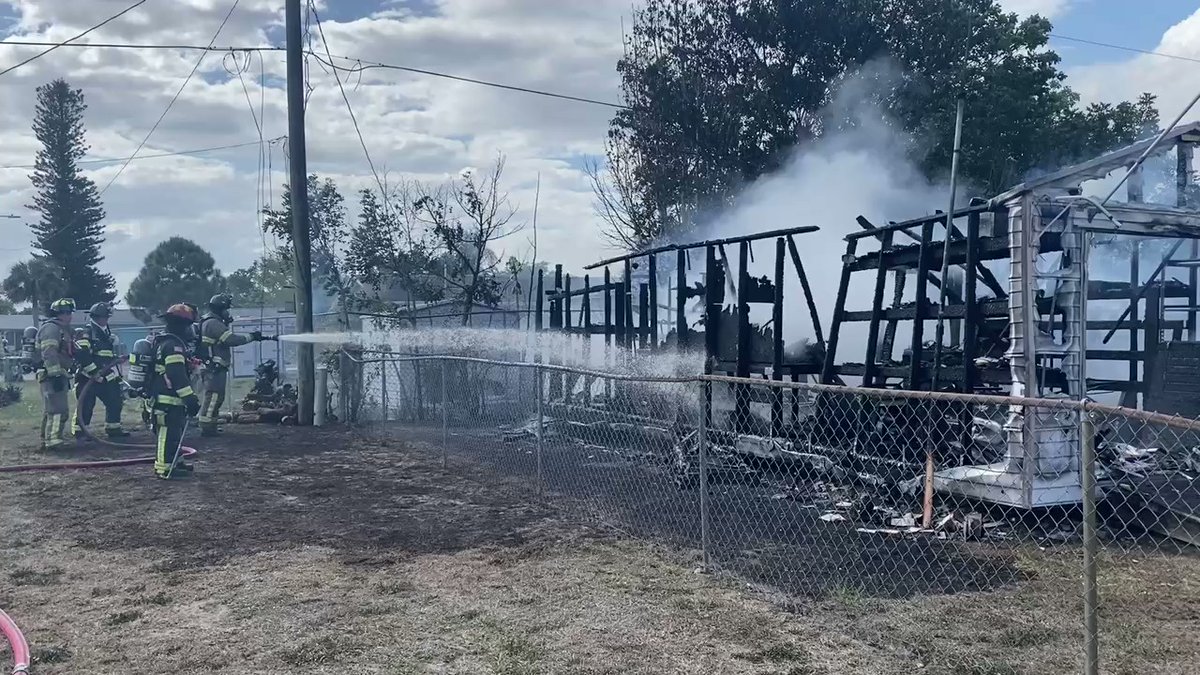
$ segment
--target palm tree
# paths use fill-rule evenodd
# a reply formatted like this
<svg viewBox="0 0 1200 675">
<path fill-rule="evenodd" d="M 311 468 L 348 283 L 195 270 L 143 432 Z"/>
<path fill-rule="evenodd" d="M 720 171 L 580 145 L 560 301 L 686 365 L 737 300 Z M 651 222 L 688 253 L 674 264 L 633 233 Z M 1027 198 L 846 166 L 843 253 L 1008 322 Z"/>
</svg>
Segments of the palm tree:
<svg viewBox="0 0 1200 675">
<path fill-rule="evenodd" d="M 19 262 L 11 268 L 8 276 L 0 285 L 5 295 L 15 303 L 29 302 L 34 315 L 41 308 L 45 308 L 54 299 L 64 293 L 66 286 L 62 270 L 54 263 L 44 257 L 34 256 L 31 260 Z"/>
</svg>

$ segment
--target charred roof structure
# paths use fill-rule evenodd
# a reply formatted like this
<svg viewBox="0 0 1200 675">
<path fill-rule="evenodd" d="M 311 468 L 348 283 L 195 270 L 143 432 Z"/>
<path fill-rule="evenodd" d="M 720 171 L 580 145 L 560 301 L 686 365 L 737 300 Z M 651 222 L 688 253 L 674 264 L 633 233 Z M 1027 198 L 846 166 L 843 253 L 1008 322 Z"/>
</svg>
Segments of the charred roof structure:
<svg viewBox="0 0 1200 675">
<path fill-rule="evenodd" d="M 863 386 L 955 391 L 1078 399 L 1106 392 L 1120 392 L 1124 405 L 1139 405 L 1139 396 L 1155 390 L 1154 373 L 1165 332 L 1174 340 L 1197 341 L 1197 274 L 1200 269 L 1200 213 L 1190 198 L 1193 148 L 1200 139 L 1200 123 L 1173 128 L 1157 144 L 1149 140 L 1031 180 L 985 201 L 979 200 L 947 217 L 944 213 L 878 227 L 860 217 L 861 231 L 849 235 L 822 372 L 826 384 L 846 376 L 862 377 Z M 998 462 L 945 469 L 937 475 L 940 489 L 1004 504 L 1027 507 L 1079 502 L 1080 496 L 1078 423 L 1073 418 L 1016 407 L 1002 424 L 1005 452 Z M 1174 203 L 1145 202 L 1142 155 L 1151 149 L 1151 156 L 1174 157 Z M 1129 170 L 1125 202 L 1105 204 L 1084 195 L 1083 184 Z M 855 321 L 869 324 L 864 359 L 859 363 L 840 362 L 839 343 L 845 326 Z M 949 283 L 940 315 L 951 323 L 952 344 L 941 348 L 926 342 L 927 324 L 939 320 L 938 304 L 930 300 L 930 288 Z M 1089 257 L 1101 254 L 1110 268 L 1119 256 L 1128 267 L 1128 281 L 1091 279 Z M 874 276 L 871 307 L 848 309 L 848 290 L 854 275 Z M 945 248 L 948 261 L 962 271 L 961 292 L 937 273 Z M 1089 366 L 1123 363 L 1122 376 L 1088 377 Z M 909 328 L 909 348 L 897 360 L 894 345 L 899 323 Z M 1126 307 L 1114 320 L 1099 309 L 1114 300 Z M 1103 347 L 1119 331 L 1126 336 L 1124 349 Z M 1141 252 L 1148 248 L 1160 249 L 1155 260 Z M 907 282 L 914 285 L 911 302 L 905 302 Z M 1167 239 L 1166 245 L 1148 246 L 1155 239 Z M 1174 270 L 1185 279 L 1168 278 Z"/>
</svg>

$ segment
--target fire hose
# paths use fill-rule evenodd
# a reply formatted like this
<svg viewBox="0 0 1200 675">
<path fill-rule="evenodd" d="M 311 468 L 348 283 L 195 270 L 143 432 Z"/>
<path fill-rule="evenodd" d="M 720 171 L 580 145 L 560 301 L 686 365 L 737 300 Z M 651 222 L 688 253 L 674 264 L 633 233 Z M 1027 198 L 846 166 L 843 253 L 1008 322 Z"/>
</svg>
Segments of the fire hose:
<svg viewBox="0 0 1200 675">
<path fill-rule="evenodd" d="M 4 611 L 0 609 L 0 632 L 8 642 L 14 661 L 12 675 L 27 675 L 29 671 L 30 657 L 29 648 L 24 636 L 14 621 Z"/>
<path fill-rule="evenodd" d="M 58 462 L 4 466 L 0 466 L 0 473 L 13 473 L 38 471 L 109 468 L 155 463 L 155 456 L 108 460 L 73 462 Z M 9 644 L 14 661 L 12 675 L 27 675 L 29 671 L 30 655 L 27 641 L 17 625 L 4 611 L 0 609 L 0 632 Z M 154 449 L 155 445 L 118 443 L 96 437 L 85 425 L 78 425 L 85 435 L 93 440 L 106 445 L 123 448 Z M 176 454 L 176 460 L 196 454 L 196 450 L 182 445 L 182 439 Z M 79 398 L 84 398 L 96 380 L 89 380 L 80 391 Z"/>
<path fill-rule="evenodd" d="M 57 470 L 92 469 L 102 469 L 155 463 L 156 457 L 152 456 L 106 460 L 71 462 L 61 462 L 0 466 L 0 473 L 14 473 Z M 118 448 L 143 449 L 155 450 L 155 444 L 139 444 L 119 443 L 97 437 L 83 424 L 76 425 L 89 439 L 102 444 Z M 183 446 L 182 440 L 176 454 L 176 459 L 190 457 L 196 454 L 195 448 Z M 77 399 L 84 399 L 96 380 L 90 378 L 80 391 Z"/>
</svg>

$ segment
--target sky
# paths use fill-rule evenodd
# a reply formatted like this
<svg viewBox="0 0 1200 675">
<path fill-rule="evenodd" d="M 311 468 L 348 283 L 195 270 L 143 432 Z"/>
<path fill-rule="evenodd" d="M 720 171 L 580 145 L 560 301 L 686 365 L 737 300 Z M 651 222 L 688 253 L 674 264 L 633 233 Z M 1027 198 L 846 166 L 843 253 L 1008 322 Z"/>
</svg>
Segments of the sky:
<svg viewBox="0 0 1200 675">
<path fill-rule="evenodd" d="M 537 216 L 538 258 L 577 269 L 612 252 L 601 234 L 583 165 L 600 154 L 612 109 L 401 72 L 375 70 L 345 85 L 375 167 L 391 183 L 410 178 L 438 182 L 507 157 L 504 183 L 526 229 L 501 243 L 501 254 L 529 258 L 535 190 L 540 176 Z M 630 1 L 546 2 L 542 0 L 324 0 L 318 4 L 330 52 L 607 101 L 619 101 L 618 73 L 622 26 L 629 23 Z M 260 172 L 258 145 L 196 155 L 132 161 L 102 196 L 107 215 L 103 270 L 115 275 L 122 295 L 152 248 L 173 234 L 190 238 L 209 250 L 225 273 L 247 265 L 274 243 L 258 229 L 258 206 L 277 203 L 285 174 L 284 147 L 277 142 L 267 154 L 271 173 Z M 0 218 L 0 273 L 30 255 L 28 168 L 38 147 L 30 129 L 36 86 L 59 76 L 85 91 L 89 157 L 112 158 L 132 155 L 196 63 L 198 52 L 61 49 L 0 78 L 0 215 L 17 214 L 17 219 Z M 1200 88 L 1197 63 L 1073 42 L 1077 38 L 1200 59 L 1200 11 L 1195 0 L 1002 0 L 1007 9 L 1024 14 L 1039 12 L 1055 22 L 1054 47 L 1083 102 L 1127 100 L 1146 90 L 1158 94 L 1164 118 L 1170 119 Z M 209 55 L 139 154 L 151 154 L 258 141 L 255 117 L 261 117 L 263 139 L 284 136 L 287 127 L 282 54 L 233 58 L 217 53 Z M 337 180 L 353 215 L 356 191 L 375 184 L 333 75 L 311 65 L 307 123 L 309 171 Z M 81 41 L 208 44 L 233 0 L 151 0 Z M 132 0 L 0 0 L 0 39 L 62 40 L 125 8 Z M 282 44 L 282 0 L 242 0 L 216 42 L 220 46 Z M 116 176 L 121 163 L 87 164 L 88 173 L 102 188 Z M 38 51 L 33 47 L 0 46 L 0 70 Z M 1200 119 L 1200 109 L 1184 119 Z"/>
</svg>

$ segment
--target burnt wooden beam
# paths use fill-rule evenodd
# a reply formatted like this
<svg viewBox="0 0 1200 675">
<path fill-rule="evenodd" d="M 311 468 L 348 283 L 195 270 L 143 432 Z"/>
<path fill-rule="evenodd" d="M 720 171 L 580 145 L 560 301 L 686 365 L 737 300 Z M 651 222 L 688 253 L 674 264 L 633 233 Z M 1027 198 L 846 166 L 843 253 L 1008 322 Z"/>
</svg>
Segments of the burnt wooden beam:
<svg viewBox="0 0 1200 675">
<path fill-rule="evenodd" d="M 825 346 L 825 341 L 815 300 L 807 275 L 793 238 L 789 235 L 786 239 L 790 257 L 802 287 L 818 345 Z"/>
<path fill-rule="evenodd" d="M 927 253 L 932 247 L 932 238 L 935 221 L 929 220 L 922 225 L 919 260 L 917 275 L 915 317 L 912 330 L 911 349 L 911 360 L 909 374 L 909 387 L 918 390 L 921 386 L 921 364 L 923 352 L 924 321 L 928 316 L 928 274 L 933 260 Z M 936 368 L 940 364 L 932 364 Z"/>
<path fill-rule="evenodd" d="M 876 377 L 878 364 L 877 357 L 878 342 L 883 300 L 887 277 L 887 267 L 880 266 L 876 271 L 876 275 L 866 349 L 865 367 L 863 385 L 868 387 L 875 386 L 877 382 Z M 885 251 L 891 248 L 894 232 L 886 232 L 881 235 L 881 250 Z"/>
<path fill-rule="evenodd" d="M 833 312 L 832 324 L 828 340 L 826 344 L 824 364 L 822 369 L 821 382 L 827 384 L 833 384 L 838 373 L 836 369 L 835 361 L 843 314 L 845 309 L 850 278 L 854 265 L 857 239 L 850 239 L 847 243 L 847 248 L 843 258 L 843 265 Z"/>
<path fill-rule="evenodd" d="M 743 378 L 750 376 L 750 363 L 753 357 L 752 350 L 752 332 L 749 314 L 750 306 L 749 241 L 738 242 L 739 270 L 738 291 L 736 295 L 737 310 L 736 315 L 737 338 L 736 349 L 736 376 Z M 748 394 L 744 385 L 734 385 L 735 402 L 733 427 L 735 431 L 743 431 L 749 428 L 748 424 L 750 413 Z"/>
<path fill-rule="evenodd" d="M 770 321 L 774 326 L 770 367 L 770 379 L 777 381 L 784 379 L 784 258 L 787 256 L 785 238 L 775 239 L 775 300 L 770 310 Z M 775 437 L 784 435 L 784 389 L 775 386 L 772 390 L 772 401 L 770 401 L 770 430 Z"/>
<path fill-rule="evenodd" d="M 536 331 L 543 331 L 544 299 L 544 270 L 539 269 L 537 276 L 535 298 L 536 296 L 536 306 L 534 319 Z"/>
<path fill-rule="evenodd" d="M 964 390 L 969 393 L 976 387 L 975 360 L 977 356 L 979 330 L 983 319 L 977 296 L 978 276 L 967 273 L 964 280 L 964 302 L 966 306 L 966 316 L 964 321 L 965 333 L 962 345 L 964 371 Z M 965 268 L 969 270 L 980 266 L 979 253 L 980 213 L 972 213 L 968 217 L 966 240 L 967 244 L 967 256 Z"/>
<path fill-rule="evenodd" d="M 657 338 L 659 328 L 658 323 L 658 299 L 657 258 L 655 254 L 651 254 L 648 258 L 648 278 L 649 294 L 648 298 L 649 306 L 649 349 L 656 349 L 658 342 Z"/>
<path fill-rule="evenodd" d="M 996 297 L 1007 297 L 1007 293 L 1004 287 L 990 270 L 979 260 L 973 265 L 969 266 L 962 262 L 964 270 L 975 268 L 976 272 Z M 866 231 L 877 231 L 877 237 L 881 235 L 883 231 L 861 215 L 856 218 L 856 222 Z M 951 223 L 950 236 L 955 241 L 963 241 L 967 239 Z M 895 230 L 915 241 L 919 241 L 918 237 L 905 230 Z M 954 291 L 947 289 L 948 297 L 957 298 L 952 301 L 958 302 L 962 301 Z M 981 214 L 977 211 L 973 211 L 968 214 L 968 219 L 974 218 L 978 220 Z M 931 278 L 931 282 L 937 288 L 941 289 L 941 284 Z"/>
<path fill-rule="evenodd" d="M 880 360 L 884 362 L 890 362 L 893 356 L 895 336 L 898 326 L 898 319 L 893 316 L 889 316 L 884 331 L 884 335 L 880 350 Z M 893 275 L 893 297 L 891 310 L 900 310 L 903 303 L 903 296 L 906 284 L 907 270 L 894 270 Z"/>
<path fill-rule="evenodd" d="M 687 281 L 686 268 L 686 250 L 681 249 L 677 252 L 676 287 L 676 315 L 675 320 L 676 324 L 677 346 L 679 350 L 687 350 L 690 340 L 686 309 L 686 285 Z"/>
</svg>

